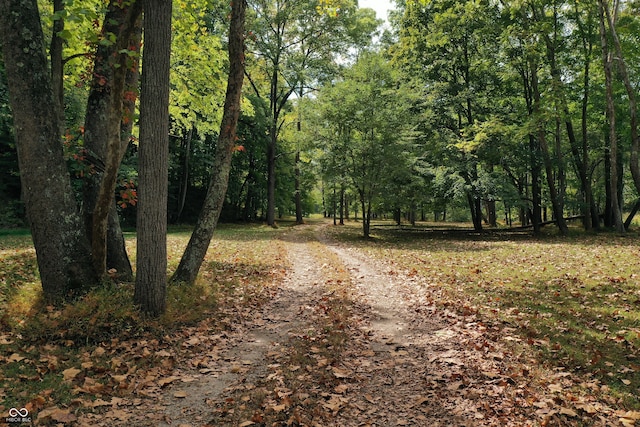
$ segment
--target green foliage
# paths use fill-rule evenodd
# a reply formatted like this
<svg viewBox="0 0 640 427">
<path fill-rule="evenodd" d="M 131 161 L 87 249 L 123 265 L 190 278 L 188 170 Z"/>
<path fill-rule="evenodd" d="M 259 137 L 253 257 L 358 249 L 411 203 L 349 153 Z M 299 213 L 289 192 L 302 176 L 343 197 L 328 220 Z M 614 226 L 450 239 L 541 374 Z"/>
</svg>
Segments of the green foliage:
<svg viewBox="0 0 640 427">
<path fill-rule="evenodd" d="M 173 27 L 174 35 L 172 39 L 170 111 L 173 123 L 173 132 L 179 135 L 185 134 L 194 126 L 201 135 L 212 135 L 218 132 L 221 118 L 226 82 L 227 53 L 223 46 L 223 35 L 215 26 L 216 4 L 208 1 L 178 1 L 173 9 Z"/>
<path fill-rule="evenodd" d="M 412 169 L 415 163 L 415 155 L 411 131 L 410 98 L 408 90 L 402 86 L 396 72 L 380 54 L 364 53 L 353 67 L 345 71 L 344 78 L 322 92 L 318 102 L 322 112 L 317 125 L 323 127 L 319 132 L 319 146 L 325 153 L 321 160 L 325 181 L 331 185 L 350 185 L 355 189 L 361 202 L 370 213 L 371 206 L 387 199 L 384 194 L 404 194 L 411 200 L 406 191 L 415 194 L 420 184 L 419 178 L 412 183 Z"/>
</svg>

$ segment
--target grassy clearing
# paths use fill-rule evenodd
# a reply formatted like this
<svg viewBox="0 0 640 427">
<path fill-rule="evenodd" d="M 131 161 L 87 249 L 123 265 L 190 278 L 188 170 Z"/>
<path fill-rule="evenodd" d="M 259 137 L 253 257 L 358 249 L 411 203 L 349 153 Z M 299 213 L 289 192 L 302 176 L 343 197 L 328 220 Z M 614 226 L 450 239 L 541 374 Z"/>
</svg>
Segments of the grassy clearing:
<svg viewBox="0 0 640 427">
<path fill-rule="evenodd" d="M 359 246 L 368 253 L 414 275 L 424 276 L 426 286 L 433 290 L 434 302 L 467 313 L 478 314 L 486 320 L 499 320 L 518 342 L 528 346 L 536 352 L 540 360 L 552 366 L 580 373 L 586 381 L 599 380 L 603 386 L 603 391 L 621 399 L 627 407 L 640 410 L 640 236 L 634 233 L 624 236 L 610 234 L 586 235 L 576 232 L 565 238 L 551 235 L 539 238 L 519 235 L 445 236 L 427 233 L 409 233 L 377 229 L 372 240 L 364 240 L 359 237 L 359 223 L 333 229 L 335 237 Z"/>
<path fill-rule="evenodd" d="M 53 405 L 68 407 L 87 404 L 80 397 L 93 400 L 98 396 L 126 396 L 134 385 L 133 377 L 161 367 L 166 361 L 152 355 L 169 347 L 181 350 L 180 339 L 187 340 L 189 334 L 181 334 L 180 330 L 203 321 L 216 326 L 216 316 L 228 316 L 221 313 L 225 307 L 254 303 L 265 296 L 265 290 L 286 268 L 278 238 L 284 230 L 257 225 L 223 225 L 217 230 L 197 283 L 192 286 L 174 286 L 169 288 L 167 313 L 159 319 L 147 319 L 132 304 L 133 284 L 126 283 L 109 285 L 91 292 L 79 300 L 61 307 L 46 306 L 42 302 L 34 250 L 28 232 L 0 234 L 0 403 L 0 415 L 12 407 L 26 407 L 33 413 Z M 168 237 L 169 270 L 175 270 L 191 232 L 184 228 L 171 231 Z M 135 262 L 135 234 L 127 233 L 127 249 Z M 225 322 L 220 322 L 219 328 L 225 328 Z"/>
</svg>

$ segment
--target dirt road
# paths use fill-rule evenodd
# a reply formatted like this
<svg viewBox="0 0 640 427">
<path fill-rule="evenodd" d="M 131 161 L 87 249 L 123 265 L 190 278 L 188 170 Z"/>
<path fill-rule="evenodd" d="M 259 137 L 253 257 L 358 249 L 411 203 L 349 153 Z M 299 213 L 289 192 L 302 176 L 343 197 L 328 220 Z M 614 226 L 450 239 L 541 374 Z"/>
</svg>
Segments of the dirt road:
<svg viewBox="0 0 640 427">
<path fill-rule="evenodd" d="M 562 392 L 563 372 L 542 370 L 524 353 L 515 354 L 514 346 L 505 344 L 503 327 L 484 323 L 473 313 L 433 304 L 439 290 L 423 278 L 395 269 L 393 265 L 371 259 L 355 248 L 331 240 L 325 232 L 326 223 L 295 227 L 284 236 L 290 268 L 283 283 L 274 283 L 268 300 L 237 320 L 223 333 L 212 336 L 195 336 L 199 344 L 206 343 L 201 361 L 176 366 L 173 378 L 154 401 L 141 403 L 136 418 L 127 420 L 128 425 L 197 426 L 422 426 L 496 426 L 583 425 L 585 412 L 559 406 L 554 401 L 554 394 Z M 538 378 L 560 385 L 554 389 L 540 384 Z M 588 425 L 606 425 L 603 419 L 591 418 Z"/>
</svg>

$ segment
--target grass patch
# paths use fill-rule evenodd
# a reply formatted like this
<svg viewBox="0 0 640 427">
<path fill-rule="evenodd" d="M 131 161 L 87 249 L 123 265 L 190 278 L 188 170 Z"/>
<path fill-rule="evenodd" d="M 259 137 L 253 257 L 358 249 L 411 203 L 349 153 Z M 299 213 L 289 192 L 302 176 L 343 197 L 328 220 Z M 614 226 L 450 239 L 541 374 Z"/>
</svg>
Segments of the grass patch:
<svg viewBox="0 0 640 427">
<path fill-rule="evenodd" d="M 596 378 L 615 399 L 621 398 L 627 408 L 640 409 L 640 248 L 640 236 L 634 233 L 623 236 L 607 233 L 587 235 L 575 232 L 565 238 L 552 235 L 535 238 L 524 235 L 497 234 L 477 235 L 442 235 L 424 232 L 413 233 L 376 229 L 371 240 L 366 241 L 358 237 L 359 223 L 333 229 L 334 237 L 351 244 L 409 274 L 425 278 L 423 285 L 430 290 L 434 302 L 465 313 L 477 314 L 486 321 L 500 321 L 521 342 L 529 346 L 543 363 L 580 374 L 587 382 Z"/>
<path fill-rule="evenodd" d="M 6 233 L 0 236 L 0 403 L 0 414 L 12 407 L 27 407 L 33 416 L 43 409 L 55 406 L 75 411 L 94 410 L 89 403 L 99 397 L 106 400 L 110 396 L 125 397 L 141 384 L 146 376 L 161 376 L 164 371 L 170 372 L 170 364 L 192 348 L 181 344 L 191 338 L 188 329 L 202 323 L 223 329 L 229 323 L 215 321 L 217 316 L 229 316 L 229 307 L 243 307 L 266 297 L 264 292 L 286 269 L 278 238 L 287 228 L 246 225 L 222 225 L 216 233 L 196 283 L 192 285 L 168 286 L 167 311 L 160 319 L 151 319 L 141 314 L 133 304 L 134 285 L 130 283 L 105 285 L 59 308 L 43 304 L 34 251 L 29 233 Z M 170 230 L 168 240 L 169 274 L 175 269 L 190 236 L 190 229 L 183 227 Z M 135 233 L 125 233 L 127 248 L 135 263 Z"/>
</svg>

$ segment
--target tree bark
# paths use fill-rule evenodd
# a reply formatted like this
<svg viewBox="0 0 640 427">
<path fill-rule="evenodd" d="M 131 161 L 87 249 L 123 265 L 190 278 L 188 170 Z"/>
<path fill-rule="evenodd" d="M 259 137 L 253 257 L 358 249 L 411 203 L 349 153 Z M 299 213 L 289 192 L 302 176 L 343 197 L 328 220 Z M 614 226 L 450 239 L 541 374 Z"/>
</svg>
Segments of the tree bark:
<svg viewBox="0 0 640 427">
<path fill-rule="evenodd" d="M 166 309 L 166 278 L 167 256 L 166 236 L 167 224 L 167 197 L 168 185 L 169 81 L 171 41 L 172 0 L 143 0 L 145 43 L 141 84 L 138 203 L 137 220 L 137 268 L 134 301 L 143 311 L 153 316 L 161 315 Z"/>
<path fill-rule="evenodd" d="M 58 117 L 62 127 L 64 128 L 65 118 L 64 112 L 63 69 L 63 40 L 58 34 L 64 30 L 64 18 L 58 17 L 53 23 L 52 33 L 50 47 L 51 78 L 55 104 L 58 113 Z M 63 0 L 53 0 L 53 14 L 64 11 L 64 5 Z"/>
<path fill-rule="evenodd" d="M 615 108 L 613 98 L 612 54 L 609 49 L 606 32 L 606 11 L 607 6 L 604 0 L 599 0 L 600 30 L 603 66 L 605 73 L 606 101 L 607 108 L 606 109 L 609 127 L 609 141 L 610 145 L 608 154 L 610 169 L 610 177 L 609 181 L 611 202 L 610 206 L 613 218 L 613 224 L 617 232 L 624 233 L 625 230 L 620 207 L 618 179 L 618 156 L 616 124 Z"/>
<path fill-rule="evenodd" d="M 553 209 L 555 220 L 559 230 L 562 235 L 568 234 L 568 228 L 564 219 L 563 209 L 564 203 L 561 196 L 558 192 L 555 184 L 554 177 L 553 164 L 551 160 L 550 153 L 545 134 L 543 123 L 538 123 L 537 139 L 540 146 L 540 151 L 542 155 L 545 168 L 545 173 Z M 531 62 L 531 84 L 533 96 L 533 109 L 535 114 L 539 114 L 541 99 L 538 84 L 536 65 Z"/>
<path fill-rule="evenodd" d="M 180 180 L 180 187 L 178 200 L 178 204 L 176 209 L 175 220 L 176 224 L 180 221 L 185 205 L 187 192 L 189 185 L 190 159 L 191 155 L 191 144 L 195 128 L 193 125 L 187 132 L 187 133 L 182 139 L 183 156 L 182 161 L 182 172 Z"/>
<path fill-rule="evenodd" d="M 242 88 L 244 77 L 244 27 L 246 7 L 246 0 L 232 2 L 232 9 L 229 36 L 229 54 L 230 66 L 222 121 L 214 159 L 213 172 L 203 207 L 194 230 L 176 271 L 171 279 L 171 283 L 193 283 L 203 262 L 217 224 L 227 191 L 230 168 L 236 140 L 236 130 L 240 112 L 240 104 Z"/>
<path fill-rule="evenodd" d="M 615 26 L 616 22 L 607 5 L 601 2 L 612 39 L 616 53 L 616 58 L 618 66 L 629 100 L 630 129 L 631 137 L 630 170 L 637 193 L 640 193 L 640 138 L 638 134 L 637 104 L 636 95 L 636 91 L 631 82 L 618 35 Z"/>
<path fill-rule="evenodd" d="M 0 0 L 0 38 L 2 42 L 11 106 L 13 113 L 20 171 L 24 201 L 35 247 L 44 295 L 48 301 L 60 301 L 70 293 L 97 285 L 97 279 L 92 267 L 89 246 L 72 189 L 62 150 L 60 122 L 44 50 L 44 39 L 36 0 Z"/>
<path fill-rule="evenodd" d="M 296 220 L 296 224 L 304 224 L 302 209 L 301 190 L 300 167 L 300 151 L 297 149 L 295 159 L 295 198 Z"/>
<path fill-rule="evenodd" d="M 107 243 L 109 222 L 114 225 L 114 198 L 118 170 L 130 138 L 137 87 L 138 75 L 137 69 L 139 60 L 137 50 L 140 44 L 142 3 L 139 1 L 124 5 L 116 0 L 112 0 L 109 5 L 102 31 L 104 37 L 113 34 L 117 38 L 114 44 L 99 44 L 95 58 L 93 76 L 85 120 L 85 146 L 90 157 L 96 166 L 96 173 L 87 177 L 83 191 L 85 225 L 91 240 L 94 267 L 98 273 L 104 275 L 107 269 L 108 247 L 116 250 L 110 258 L 118 260 L 116 269 L 120 278 L 129 279 L 133 276 L 124 247 L 116 242 Z M 118 238 L 117 230 L 119 226 L 109 234 Z M 122 51 L 133 52 L 130 56 Z M 125 93 L 134 94 L 125 97 Z"/>
</svg>

